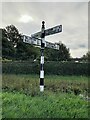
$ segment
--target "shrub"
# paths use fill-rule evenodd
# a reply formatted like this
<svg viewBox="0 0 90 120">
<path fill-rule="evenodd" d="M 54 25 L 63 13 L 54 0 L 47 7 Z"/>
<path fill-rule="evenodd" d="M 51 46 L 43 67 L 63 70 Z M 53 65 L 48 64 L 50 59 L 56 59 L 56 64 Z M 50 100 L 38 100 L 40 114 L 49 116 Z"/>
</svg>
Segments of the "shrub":
<svg viewBox="0 0 90 120">
<path fill-rule="evenodd" d="M 61 75 L 89 75 L 89 69 L 88 69 L 90 64 L 88 63 L 83 63 L 67 62 L 61 62 L 55 61 L 51 61 L 49 62 L 45 62 L 44 66 L 45 74 L 50 75 L 48 74 Z M 12 61 L 8 62 L 3 62 L 2 67 L 2 73 L 6 73 L 19 74 L 39 74 L 40 70 L 40 64 L 37 60 L 36 62 L 23 61 L 19 62 L 21 61 Z"/>
</svg>

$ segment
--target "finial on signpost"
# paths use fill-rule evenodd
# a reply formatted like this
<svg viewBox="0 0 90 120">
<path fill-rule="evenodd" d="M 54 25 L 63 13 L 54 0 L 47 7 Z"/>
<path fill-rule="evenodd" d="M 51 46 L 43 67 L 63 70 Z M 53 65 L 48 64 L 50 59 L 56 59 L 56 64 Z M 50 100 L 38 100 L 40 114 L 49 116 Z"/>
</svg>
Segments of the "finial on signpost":
<svg viewBox="0 0 90 120">
<path fill-rule="evenodd" d="M 42 21 L 43 26 L 45 22 L 46 21 Z"/>
<path fill-rule="evenodd" d="M 42 21 L 42 28 L 45 28 L 45 21 Z"/>
</svg>

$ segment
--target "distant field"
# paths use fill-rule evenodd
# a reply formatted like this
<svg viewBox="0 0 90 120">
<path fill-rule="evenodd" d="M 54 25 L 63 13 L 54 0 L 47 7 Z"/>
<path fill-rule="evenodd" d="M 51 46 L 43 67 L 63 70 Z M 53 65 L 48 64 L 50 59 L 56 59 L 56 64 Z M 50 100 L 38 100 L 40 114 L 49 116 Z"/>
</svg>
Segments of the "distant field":
<svg viewBox="0 0 90 120">
<path fill-rule="evenodd" d="M 88 78 L 84 76 L 61 76 L 55 75 L 57 76 L 51 75 L 45 76 L 45 89 L 44 93 L 40 93 L 39 90 L 39 76 L 37 75 L 27 75 L 3 74 L 2 78 L 3 98 L 3 109 L 2 114 L 3 118 L 87 118 L 88 116 L 88 102 L 87 98 L 88 88 Z"/>
</svg>

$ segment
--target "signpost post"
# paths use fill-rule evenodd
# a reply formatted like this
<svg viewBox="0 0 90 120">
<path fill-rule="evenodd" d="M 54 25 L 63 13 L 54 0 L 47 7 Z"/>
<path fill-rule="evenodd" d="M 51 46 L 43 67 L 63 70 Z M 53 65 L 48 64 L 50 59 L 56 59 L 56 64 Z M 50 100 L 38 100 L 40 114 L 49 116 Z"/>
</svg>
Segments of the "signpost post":
<svg viewBox="0 0 90 120">
<path fill-rule="evenodd" d="M 45 40 L 45 28 L 44 23 L 46 22 L 42 21 L 42 25 L 41 34 L 41 57 L 40 66 L 41 64 L 40 71 L 40 91 L 43 92 L 44 90 L 44 54 Z"/>
<path fill-rule="evenodd" d="M 48 46 L 50 48 L 59 50 L 59 44 L 58 46 L 55 42 L 55 44 L 48 42 L 45 41 L 45 36 L 52 35 L 57 33 L 62 32 L 62 25 L 59 25 L 45 30 L 45 23 L 46 22 L 42 21 L 42 25 L 41 32 L 37 32 L 37 33 L 31 35 L 31 37 L 27 36 L 24 35 L 23 38 L 23 42 L 27 43 L 41 46 L 41 53 L 40 68 L 40 91 L 43 92 L 44 90 L 44 52 L 45 44 L 47 48 Z M 40 38 L 42 39 L 39 39 Z"/>
</svg>

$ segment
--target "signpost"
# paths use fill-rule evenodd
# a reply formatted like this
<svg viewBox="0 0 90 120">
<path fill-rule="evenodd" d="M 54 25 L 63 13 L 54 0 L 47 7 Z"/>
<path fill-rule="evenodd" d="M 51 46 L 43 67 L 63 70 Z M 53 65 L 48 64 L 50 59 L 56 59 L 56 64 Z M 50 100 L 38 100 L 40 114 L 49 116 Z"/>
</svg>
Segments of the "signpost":
<svg viewBox="0 0 90 120">
<path fill-rule="evenodd" d="M 34 45 L 39 46 L 41 46 L 41 39 L 33 37 L 28 37 L 30 36 L 23 35 L 23 42 Z M 45 42 L 45 47 L 54 49 L 59 50 L 59 45 L 57 43 L 53 43 L 46 41 Z"/>
<path fill-rule="evenodd" d="M 48 28 L 50 29 L 45 30 L 45 36 L 52 35 L 57 33 L 62 32 L 62 25 L 59 25 L 52 28 Z M 40 38 L 41 38 L 41 32 L 37 32 L 37 33 L 31 35 L 31 37 Z"/>
<path fill-rule="evenodd" d="M 41 63 L 40 70 L 40 91 L 43 92 L 44 90 L 44 54 L 45 40 L 45 27 L 44 23 L 46 22 L 42 21 L 41 35 L 41 56 L 40 65 Z"/>
<path fill-rule="evenodd" d="M 41 46 L 41 56 L 40 65 L 41 63 L 40 68 L 40 91 L 43 92 L 44 90 L 44 48 L 46 47 L 59 50 L 59 46 L 56 42 L 55 44 L 53 43 L 52 43 L 45 41 L 45 36 L 52 35 L 57 33 L 62 32 L 62 25 L 59 25 L 45 30 L 45 23 L 46 22 L 42 21 L 42 25 L 41 32 L 37 32 L 37 33 L 31 35 L 31 37 L 23 35 L 23 42 L 36 45 L 39 46 Z M 40 38 L 42 39 L 39 39 Z"/>
</svg>

